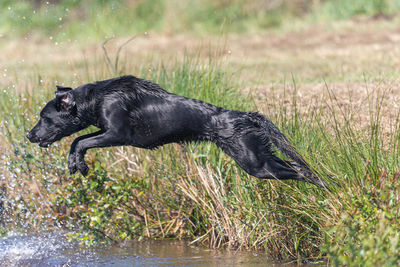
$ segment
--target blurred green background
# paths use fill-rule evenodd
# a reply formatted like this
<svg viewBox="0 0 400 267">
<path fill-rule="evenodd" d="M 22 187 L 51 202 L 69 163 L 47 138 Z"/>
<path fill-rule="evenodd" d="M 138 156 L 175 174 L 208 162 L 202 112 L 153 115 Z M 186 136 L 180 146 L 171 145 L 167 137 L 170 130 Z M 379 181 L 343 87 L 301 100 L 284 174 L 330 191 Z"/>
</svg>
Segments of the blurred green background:
<svg viewBox="0 0 400 267">
<path fill-rule="evenodd" d="M 393 18 L 400 11 L 400 1 L 394 0 L 252 0 L 245 1 L 239 0 L 189 0 L 185 1 L 173 0 L 55 0 L 44 1 L 40 0 L 23 1 L 3 0 L 0 4 L 0 35 L 7 36 L 43 35 L 50 36 L 56 40 L 93 38 L 98 39 L 123 35 L 136 34 L 150 31 L 168 33 L 215 34 L 222 33 L 248 33 L 261 32 L 272 28 L 319 23 L 323 23 L 338 20 L 344 20 L 357 16 Z"/>
</svg>

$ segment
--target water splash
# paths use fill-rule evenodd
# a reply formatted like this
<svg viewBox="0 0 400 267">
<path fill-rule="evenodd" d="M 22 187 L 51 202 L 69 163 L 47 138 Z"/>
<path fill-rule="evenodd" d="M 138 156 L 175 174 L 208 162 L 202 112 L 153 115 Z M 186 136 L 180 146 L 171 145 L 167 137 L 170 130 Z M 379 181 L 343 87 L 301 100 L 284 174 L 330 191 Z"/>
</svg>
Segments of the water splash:
<svg viewBox="0 0 400 267">
<path fill-rule="evenodd" d="M 8 237 L 0 239 L 0 265 L 3 266 L 16 265 L 21 266 L 32 265 L 42 263 L 47 259 L 52 259 L 52 263 L 60 264 L 68 260 L 60 253 L 64 251 L 72 250 L 76 248 L 76 244 L 69 243 L 64 236 L 64 233 L 45 233 L 37 235 L 26 235 L 10 232 Z"/>
<path fill-rule="evenodd" d="M 54 232 L 52 233 L 44 233 L 36 235 L 23 235 L 15 233 L 10 234 L 7 238 L 0 239 L 0 266 L 144 266 L 194 266 L 228 266 L 232 265 L 251 266 L 264 266 L 268 261 L 265 255 L 256 254 L 249 252 L 215 251 L 204 248 L 192 246 L 183 241 L 158 241 L 150 240 L 142 242 L 134 241 L 128 241 L 122 244 L 111 246 L 100 246 L 89 249 L 82 247 L 75 243 L 68 242 L 64 235 L 64 232 Z"/>
</svg>

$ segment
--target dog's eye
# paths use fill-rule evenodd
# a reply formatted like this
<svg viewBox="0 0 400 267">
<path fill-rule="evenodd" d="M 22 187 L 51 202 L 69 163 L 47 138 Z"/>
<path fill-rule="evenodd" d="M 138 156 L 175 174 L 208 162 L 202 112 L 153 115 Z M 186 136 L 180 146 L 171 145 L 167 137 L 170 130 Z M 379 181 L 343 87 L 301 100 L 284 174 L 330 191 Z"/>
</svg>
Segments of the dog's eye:
<svg viewBox="0 0 400 267">
<path fill-rule="evenodd" d="M 51 119 L 47 117 L 43 117 L 42 119 L 43 119 L 45 123 L 51 124 L 52 123 L 52 119 Z"/>
</svg>

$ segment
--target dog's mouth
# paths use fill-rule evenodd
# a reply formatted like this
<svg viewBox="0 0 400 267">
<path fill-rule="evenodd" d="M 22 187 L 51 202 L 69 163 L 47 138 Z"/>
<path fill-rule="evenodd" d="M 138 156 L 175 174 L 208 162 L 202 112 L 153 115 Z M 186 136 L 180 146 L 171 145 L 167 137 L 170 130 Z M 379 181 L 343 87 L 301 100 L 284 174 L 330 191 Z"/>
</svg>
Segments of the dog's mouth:
<svg viewBox="0 0 400 267">
<path fill-rule="evenodd" d="M 39 144 L 40 147 L 46 148 L 52 144 L 54 142 L 50 141 L 41 141 Z"/>
<path fill-rule="evenodd" d="M 45 148 L 49 147 L 52 143 L 56 141 L 56 139 L 57 133 L 56 133 L 52 135 L 46 140 L 42 140 L 39 142 L 39 146 Z"/>
</svg>

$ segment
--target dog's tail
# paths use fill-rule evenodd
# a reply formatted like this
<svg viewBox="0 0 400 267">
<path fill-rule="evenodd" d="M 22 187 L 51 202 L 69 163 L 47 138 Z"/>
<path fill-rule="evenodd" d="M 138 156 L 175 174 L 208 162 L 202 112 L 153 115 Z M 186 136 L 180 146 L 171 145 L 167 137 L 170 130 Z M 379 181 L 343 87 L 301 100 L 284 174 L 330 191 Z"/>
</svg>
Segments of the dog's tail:
<svg viewBox="0 0 400 267">
<path fill-rule="evenodd" d="M 303 176 L 302 178 L 304 182 L 305 181 L 327 189 L 329 190 L 329 188 L 315 173 L 304 159 L 296 150 L 291 144 L 290 142 L 283 134 L 269 119 L 262 115 L 258 114 L 259 118 L 262 123 L 263 128 L 267 131 L 268 139 L 281 151 L 292 160 L 291 166 Z"/>
</svg>

